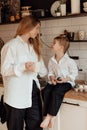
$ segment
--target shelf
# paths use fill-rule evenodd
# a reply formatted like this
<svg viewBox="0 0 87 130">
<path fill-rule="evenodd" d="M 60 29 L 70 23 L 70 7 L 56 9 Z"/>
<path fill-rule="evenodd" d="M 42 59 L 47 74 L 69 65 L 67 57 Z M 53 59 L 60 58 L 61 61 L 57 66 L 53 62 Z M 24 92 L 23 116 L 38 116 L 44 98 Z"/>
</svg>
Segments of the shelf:
<svg viewBox="0 0 87 130">
<path fill-rule="evenodd" d="M 78 14 L 67 14 L 66 16 L 62 16 L 52 17 L 53 16 L 47 17 L 42 17 L 38 19 L 42 20 L 49 20 L 62 19 L 70 18 L 83 17 L 87 16 L 87 13 L 82 13 Z"/>
<path fill-rule="evenodd" d="M 49 20 L 62 19 L 72 18 L 81 17 L 86 17 L 87 15 L 87 13 L 82 13 L 78 14 L 68 14 L 65 16 L 59 16 L 55 17 L 51 16 L 47 17 L 42 17 L 38 18 L 42 21 L 43 20 Z M 0 25 L 11 24 L 19 23 L 21 21 L 19 20 L 20 21 L 6 23 L 0 23 Z M 76 41 L 75 40 L 75 42 L 76 42 Z"/>
<path fill-rule="evenodd" d="M 74 41 L 69 41 L 72 42 L 87 42 L 87 40 L 72 40 Z"/>
</svg>

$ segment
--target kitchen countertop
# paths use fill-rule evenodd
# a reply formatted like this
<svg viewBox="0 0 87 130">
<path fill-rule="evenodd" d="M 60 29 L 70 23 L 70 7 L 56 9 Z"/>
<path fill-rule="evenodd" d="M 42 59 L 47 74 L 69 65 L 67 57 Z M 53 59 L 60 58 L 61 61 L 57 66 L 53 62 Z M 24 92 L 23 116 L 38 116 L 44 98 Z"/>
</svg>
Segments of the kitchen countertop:
<svg viewBox="0 0 87 130">
<path fill-rule="evenodd" d="M 76 92 L 73 90 L 68 91 L 65 95 L 64 98 L 75 99 L 76 100 L 87 101 L 87 92 Z"/>
</svg>

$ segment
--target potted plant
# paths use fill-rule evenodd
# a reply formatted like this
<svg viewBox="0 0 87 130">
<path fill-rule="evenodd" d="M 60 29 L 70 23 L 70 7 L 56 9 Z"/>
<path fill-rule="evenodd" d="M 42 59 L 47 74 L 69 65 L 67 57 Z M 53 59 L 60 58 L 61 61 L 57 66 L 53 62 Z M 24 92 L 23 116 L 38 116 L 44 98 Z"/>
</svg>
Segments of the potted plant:
<svg viewBox="0 0 87 130">
<path fill-rule="evenodd" d="M 58 7 L 55 11 L 56 16 L 60 16 L 60 8 Z"/>
<path fill-rule="evenodd" d="M 64 16 L 66 15 L 66 1 L 68 0 L 60 0 L 60 3 L 61 15 Z"/>
</svg>

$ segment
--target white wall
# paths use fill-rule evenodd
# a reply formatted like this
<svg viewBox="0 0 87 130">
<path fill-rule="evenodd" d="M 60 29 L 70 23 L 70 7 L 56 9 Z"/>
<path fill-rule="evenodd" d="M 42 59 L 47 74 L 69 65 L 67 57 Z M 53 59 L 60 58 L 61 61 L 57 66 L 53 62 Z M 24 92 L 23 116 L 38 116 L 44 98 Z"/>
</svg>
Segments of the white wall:
<svg viewBox="0 0 87 130">
<path fill-rule="evenodd" d="M 50 46 L 52 42 L 54 37 L 59 35 L 62 34 L 65 29 L 69 30 L 67 31 L 71 31 L 75 32 L 75 38 L 77 38 L 77 32 L 80 30 L 84 30 L 87 34 L 87 17 L 78 17 L 76 18 L 71 18 L 63 19 L 59 19 L 51 20 L 41 21 L 42 25 L 42 29 L 41 30 L 42 34 L 42 38 L 45 43 Z M 83 79 L 87 80 L 87 73 L 86 75 L 87 71 L 87 43 L 85 42 L 72 42 L 71 44 L 70 42 L 70 47 L 69 52 L 71 56 L 79 56 L 79 60 L 75 60 L 77 63 L 79 68 L 82 69 L 84 70 L 81 72 L 79 72 L 78 80 L 79 79 Z M 47 65 L 48 61 L 49 58 L 52 54 L 49 48 L 45 46 L 44 47 L 42 53 L 43 54 L 46 65 Z M 84 38 L 87 39 L 87 36 Z"/>
</svg>

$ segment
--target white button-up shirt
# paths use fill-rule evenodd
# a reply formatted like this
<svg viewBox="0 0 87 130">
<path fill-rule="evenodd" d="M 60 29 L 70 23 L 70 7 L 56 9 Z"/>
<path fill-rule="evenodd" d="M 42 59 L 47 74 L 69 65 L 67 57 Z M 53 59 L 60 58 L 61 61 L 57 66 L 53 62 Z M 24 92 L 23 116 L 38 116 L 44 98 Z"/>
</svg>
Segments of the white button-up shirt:
<svg viewBox="0 0 87 130">
<path fill-rule="evenodd" d="M 27 46 L 29 45 L 23 41 L 20 36 L 17 36 L 17 37 L 13 39 L 6 43 L 2 49 L 1 54 L 1 73 L 3 77 L 4 86 L 5 90 L 4 95 L 4 101 L 9 105 L 16 108 L 24 108 L 31 107 L 32 105 L 32 86 L 33 80 L 35 80 L 37 84 L 38 88 L 40 88 L 40 85 L 38 80 L 37 77 L 38 74 L 42 77 L 46 75 L 47 74 L 47 70 L 42 59 L 38 62 L 38 58 L 32 46 L 31 45 Z M 31 72 L 25 71 L 25 63 L 30 61 L 30 62 L 38 63 L 39 67 L 39 72 L 35 71 L 36 72 Z"/>
<path fill-rule="evenodd" d="M 71 80 L 67 82 L 71 83 L 72 86 L 76 85 L 75 84 L 74 79 L 75 81 L 75 79 L 78 74 L 78 69 L 76 64 L 74 60 L 70 58 L 69 57 L 66 53 L 60 60 L 59 62 L 56 61 L 55 56 L 51 57 L 50 61 L 49 59 L 48 70 L 49 70 L 48 77 L 51 76 L 62 77 L 66 78 L 67 76 L 70 77 Z M 51 83 L 50 80 L 49 83 Z"/>
</svg>

